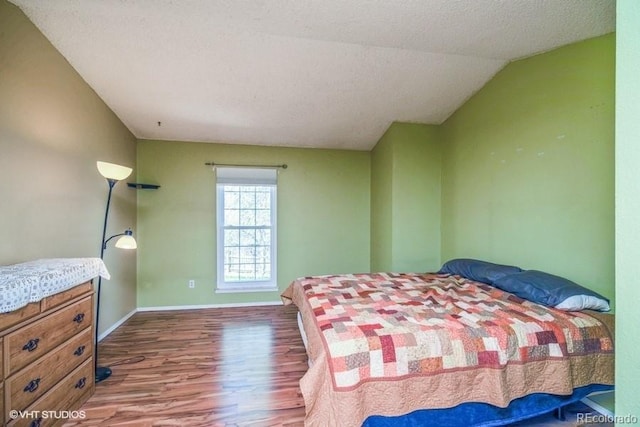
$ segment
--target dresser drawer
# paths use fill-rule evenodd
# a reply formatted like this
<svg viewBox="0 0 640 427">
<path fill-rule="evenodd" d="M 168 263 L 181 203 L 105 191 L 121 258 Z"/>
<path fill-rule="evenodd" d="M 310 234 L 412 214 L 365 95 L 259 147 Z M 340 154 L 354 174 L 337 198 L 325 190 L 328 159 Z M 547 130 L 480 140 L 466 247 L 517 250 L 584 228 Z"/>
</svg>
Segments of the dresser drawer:
<svg viewBox="0 0 640 427">
<path fill-rule="evenodd" d="M 39 314 L 40 312 L 40 302 L 30 303 L 26 306 L 12 312 L 4 313 L 0 313 L 0 330 L 5 330 L 13 326 Z"/>
<path fill-rule="evenodd" d="M 3 373 L 7 377 L 48 352 L 82 330 L 90 326 L 92 322 L 92 297 L 90 296 L 75 303 L 12 333 L 5 337 L 6 353 L 9 359 L 5 364 L 8 370 Z"/>
<path fill-rule="evenodd" d="M 89 281 L 63 292 L 49 296 L 45 298 L 41 301 L 41 309 L 43 312 L 58 306 L 64 303 L 82 295 L 82 294 L 90 292 L 94 289 L 91 281 Z"/>
<path fill-rule="evenodd" d="M 3 339 L 4 338 L 0 337 L 0 391 L 0 421 L 4 416 L 4 376 L 2 375 L 4 363 L 3 362 L 3 355 L 4 351 L 3 344 Z"/>
<path fill-rule="evenodd" d="M 0 382 L 0 418 L 1 416 L 3 420 L 5 416 L 4 407 L 4 383 L 2 382 Z"/>
<path fill-rule="evenodd" d="M 79 334 L 38 360 L 27 368 L 6 380 L 5 384 L 9 409 L 20 410 L 24 409 L 50 389 L 71 371 L 92 355 L 92 328 L 87 328 Z"/>
<path fill-rule="evenodd" d="M 54 417 L 62 415 L 62 411 L 67 411 L 73 413 L 79 418 L 82 416 L 82 412 L 76 412 L 89 397 L 93 392 L 94 386 L 93 359 L 89 358 L 79 367 L 72 372 L 62 381 L 27 409 L 30 415 L 33 414 L 31 418 L 21 418 L 14 420 L 7 425 L 10 427 L 25 427 L 36 426 L 45 427 L 61 424 L 61 420 Z M 47 411 L 46 419 L 42 411 Z"/>
</svg>

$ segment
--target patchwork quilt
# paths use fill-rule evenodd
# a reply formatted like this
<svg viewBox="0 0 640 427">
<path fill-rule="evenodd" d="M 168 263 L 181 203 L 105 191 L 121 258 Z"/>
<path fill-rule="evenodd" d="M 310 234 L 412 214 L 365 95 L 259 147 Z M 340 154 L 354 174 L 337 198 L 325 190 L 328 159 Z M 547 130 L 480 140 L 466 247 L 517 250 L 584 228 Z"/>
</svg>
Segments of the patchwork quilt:
<svg viewBox="0 0 640 427">
<path fill-rule="evenodd" d="M 379 273 L 324 276 L 303 278 L 298 280 L 314 316 L 326 349 L 335 389 L 350 389 L 365 381 L 416 375 L 432 375 L 449 371 L 482 368 L 501 369 L 507 365 L 566 358 L 570 356 L 613 352 L 613 342 L 605 326 L 594 318 L 579 312 L 563 312 L 532 303 L 490 286 L 455 276 L 431 274 L 402 274 Z"/>
</svg>

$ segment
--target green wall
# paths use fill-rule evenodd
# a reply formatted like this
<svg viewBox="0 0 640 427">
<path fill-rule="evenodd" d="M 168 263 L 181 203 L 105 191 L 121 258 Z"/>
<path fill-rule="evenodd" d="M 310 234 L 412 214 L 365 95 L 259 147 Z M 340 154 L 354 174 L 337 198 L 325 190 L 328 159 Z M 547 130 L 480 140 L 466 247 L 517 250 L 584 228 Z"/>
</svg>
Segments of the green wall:
<svg viewBox="0 0 640 427">
<path fill-rule="evenodd" d="M 640 64 L 640 2 L 633 0 L 618 0 L 617 5 L 616 96 L 616 266 L 616 299 L 617 303 L 616 322 L 616 404 L 615 414 L 620 416 L 633 415 L 640 419 L 640 400 L 637 396 L 640 382 L 640 353 L 638 349 L 640 330 L 640 311 L 637 306 L 640 301 L 640 224 L 639 216 L 640 208 L 640 95 L 640 81 L 638 77 Z"/>
<path fill-rule="evenodd" d="M 41 258 L 82 257 L 98 257 L 108 188 L 107 181 L 97 172 L 96 161 L 100 160 L 136 167 L 136 139 L 102 100 L 26 16 L 15 6 L 4 0 L 0 0 L 0 204 L 0 266 Z M 104 259 L 112 277 L 102 288 L 99 329 L 101 333 L 136 308 L 136 251 L 121 251 L 110 246 Z M 108 231 L 114 234 L 136 225 L 136 194 L 121 183 L 114 189 Z"/>
<path fill-rule="evenodd" d="M 578 43 L 509 64 L 443 124 L 442 250 L 443 261 L 456 257 L 471 257 L 518 265 L 527 269 L 538 269 L 566 277 L 613 298 L 614 288 L 614 78 L 615 37 L 611 34 Z"/>
<path fill-rule="evenodd" d="M 371 152 L 371 268 L 375 271 L 417 272 L 438 270 L 440 262 L 441 194 L 441 145 L 438 138 L 438 127 L 430 125 L 394 122 L 387 130 Z"/>
<path fill-rule="evenodd" d="M 392 226 L 393 219 L 392 215 L 393 197 L 393 172 L 394 168 L 393 149 L 393 141 L 389 134 L 393 123 L 371 152 L 371 210 L 370 214 L 371 220 L 371 271 L 393 271 Z"/>
<path fill-rule="evenodd" d="M 140 307 L 239 303 L 279 301 L 279 292 L 222 294 L 214 293 L 216 276 L 215 177 L 210 167 L 205 167 L 204 162 L 252 164 L 288 164 L 288 168 L 280 172 L 278 178 L 278 283 L 281 291 L 295 278 L 306 275 L 369 271 L 370 221 L 370 158 L 368 152 L 287 148 L 144 140 L 138 142 L 138 181 L 160 184 L 159 190 L 138 190 L 138 227 L 139 245 L 138 268 L 138 303 Z M 196 280 L 196 289 L 188 289 L 188 279 Z"/>
</svg>

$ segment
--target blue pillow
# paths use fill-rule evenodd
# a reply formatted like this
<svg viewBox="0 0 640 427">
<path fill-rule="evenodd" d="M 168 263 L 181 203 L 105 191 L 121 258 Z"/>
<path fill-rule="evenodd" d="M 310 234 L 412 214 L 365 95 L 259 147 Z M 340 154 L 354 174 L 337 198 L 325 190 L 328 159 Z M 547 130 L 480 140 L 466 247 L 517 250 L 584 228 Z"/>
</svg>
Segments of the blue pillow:
<svg viewBox="0 0 640 427">
<path fill-rule="evenodd" d="M 475 281 L 491 284 L 495 281 L 505 276 L 523 271 L 519 267 L 495 264 L 489 262 L 472 259 L 453 259 L 444 264 L 438 273 L 456 274 Z"/>
<path fill-rule="evenodd" d="M 500 278 L 493 283 L 495 287 L 514 294 L 521 298 L 537 303 L 565 311 L 577 311 L 587 309 L 602 311 L 610 311 L 609 300 L 597 293 L 581 286 L 567 279 L 532 269 Z"/>
</svg>

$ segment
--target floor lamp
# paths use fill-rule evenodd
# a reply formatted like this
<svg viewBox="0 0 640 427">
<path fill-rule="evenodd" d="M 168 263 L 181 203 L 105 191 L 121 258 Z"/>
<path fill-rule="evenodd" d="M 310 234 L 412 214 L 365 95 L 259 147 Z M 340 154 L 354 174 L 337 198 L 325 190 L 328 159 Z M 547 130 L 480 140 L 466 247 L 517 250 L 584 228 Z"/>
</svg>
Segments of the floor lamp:
<svg viewBox="0 0 640 427">
<path fill-rule="evenodd" d="M 102 176 L 106 178 L 109 186 L 107 202 L 105 212 L 100 257 L 102 260 L 107 247 L 107 243 L 114 238 L 119 237 L 115 244 L 116 247 L 124 249 L 137 249 L 137 244 L 132 235 L 134 233 L 129 229 L 121 233 L 106 238 L 107 223 L 112 192 L 113 188 L 117 182 L 126 178 L 131 174 L 132 170 L 131 168 L 110 163 L 98 161 L 97 166 L 98 170 Z M 95 375 L 95 383 L 99 383 L 109 377 L 112 372 L 111 367 L 98 367 L 98 328 L 100 304 L 101 284 L 101 277 L 99 277 L 97 289 L 96 312 L 94 361 Z"/>
</svg>

